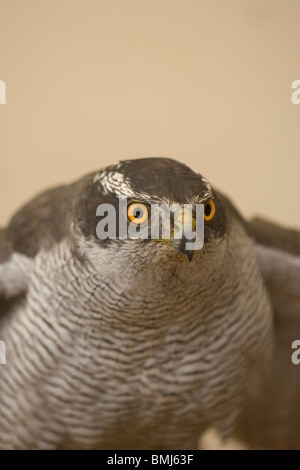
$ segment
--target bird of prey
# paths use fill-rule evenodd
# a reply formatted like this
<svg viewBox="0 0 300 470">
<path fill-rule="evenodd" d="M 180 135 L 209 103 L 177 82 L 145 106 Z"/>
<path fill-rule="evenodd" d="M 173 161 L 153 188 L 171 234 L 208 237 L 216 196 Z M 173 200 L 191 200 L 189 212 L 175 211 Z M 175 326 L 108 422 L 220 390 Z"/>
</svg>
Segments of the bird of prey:
<svg viewBox="0 0 300 470">
<path fill-rule="evenodd" d="M 215 189 L 205 178 L 175 160 L 164 158 L 125 160 L 88 175 L 73 183 L 46 191 L 21 208 L 0 233 L 0 338 L 6 345 L 6 364 L 0 366 L 0 449 L 196 449 L 199 435 L 210 426 L 215 426 L 224 438 L 234 432 L 254 446 L 273 445 L 291 447 L 299 447 L 299 437 L 294 434 L 299 424 L 296 398 L 300 383 L 296 366 L 291 363 L 291 341 L 300 339 L 299 312 L 300 234 L 258 220 L 248 223 L 240 215 L 228 198 Z M 99 239 L 96 230 L 99 219 L 96 208 L 102 204 L 112 204 L 118 216 L 120 197 L 127 197 L 128 224 L 136 216 L 151 220 L 151 204 L 204 204 L 204 246 L 191 254 L 183 245 L 174 242 L 175 222 L 173 218 L 170 238 L 115 238 Z"/>
</svg>

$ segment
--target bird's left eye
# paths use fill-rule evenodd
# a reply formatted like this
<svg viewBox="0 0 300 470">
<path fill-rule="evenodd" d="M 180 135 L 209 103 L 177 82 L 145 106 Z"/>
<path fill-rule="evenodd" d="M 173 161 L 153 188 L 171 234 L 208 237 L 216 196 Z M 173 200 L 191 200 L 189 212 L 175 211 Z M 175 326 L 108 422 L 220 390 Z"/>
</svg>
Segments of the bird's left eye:
<svg viewBox="0 0 300 470">
<path fill-rule="evenodd" d="M 204 219 L 207 223 L 208 222 L 214 217 L 215 213 L 215 206 L 212 200 L 209 200 L 209 201 L 205 203 L 204 208 Z"/>
<path fill-rule="evenodd" d="M 129 220 L 137 224 L 141 224 L 147 221 L 148 219 L 148 215 L 149 215 L 147 206 L 141 203 L 130 203 L 128 207 L 127 212 Z"/>
</svg>

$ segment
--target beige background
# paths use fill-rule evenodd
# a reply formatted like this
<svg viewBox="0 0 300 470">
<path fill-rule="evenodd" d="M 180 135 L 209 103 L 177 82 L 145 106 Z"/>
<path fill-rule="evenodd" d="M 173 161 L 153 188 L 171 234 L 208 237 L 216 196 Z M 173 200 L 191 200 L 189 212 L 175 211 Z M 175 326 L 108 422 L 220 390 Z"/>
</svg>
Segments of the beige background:
<svg viewBox="0 0 300 470">
<path fill-rule="evenodd" d="M 49 186 L 73 180 L 85 173 L 121 159 L 145 156 L 171 156 L 188 164 L 206 176 L 211 182 L 230 195 L 245 216 L 259 212 L 283 223 L 300 227 L 300 184 L 300 106 L 291 103 L 291 82 L 300 78 L 300 0 L 185 0 L 0 0 L 0 79 L 7 83 L 7 104 L 0 107 L 0 225 L 6 223 L 12 212 L 37 192 Z"/>
</svg>

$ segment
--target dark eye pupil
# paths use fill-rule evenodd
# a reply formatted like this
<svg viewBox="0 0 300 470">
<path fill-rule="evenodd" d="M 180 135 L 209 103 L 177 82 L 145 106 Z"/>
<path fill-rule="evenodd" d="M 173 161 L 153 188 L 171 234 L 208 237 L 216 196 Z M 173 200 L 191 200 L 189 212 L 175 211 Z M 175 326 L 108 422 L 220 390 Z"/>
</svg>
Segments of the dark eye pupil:
<svg viewBox="0 0 300 470">
<path fill-rule="evenodd" d="M 142 214 L 142 211 L 138 209 L 137 208 L 134 212 L 135 219 L 136 218 L 141 218 Z"/>
<path fill-rule="evenodd" d="M 210 204 L 206 204 L 204 210 L 206 216 L 209 216 L 211 213 L 211 208 Z"/>
</svg>

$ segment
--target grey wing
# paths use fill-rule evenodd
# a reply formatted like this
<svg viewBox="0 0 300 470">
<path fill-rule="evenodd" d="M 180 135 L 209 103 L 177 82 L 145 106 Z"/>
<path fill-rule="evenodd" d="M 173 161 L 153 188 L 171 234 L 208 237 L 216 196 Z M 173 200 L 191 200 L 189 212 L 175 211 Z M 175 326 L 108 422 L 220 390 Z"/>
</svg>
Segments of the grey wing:
<svg viewBox="0 0 300 470">
<path fill-rule="evenodd" d="M 30 258 L 22 254 L 16 252 L 13 245 L 8 236 L 7 229 L 1 229 L 0 232 L 0 302 L 0 314 L 3 313 L 7 301 L 17 296 L 26 290 L 27 282 L 27 275 L 31 262 Z"/>
<path fill-rule="evenodd" d="M 251 448 L 278 449 L 300 449 L 300 408 L 298 403 L 300 392 L 300 366 L 293 364 L 292 357 L 293 351 L 292 346 L 293 340 L 300 340 L 300 232 L 296 230 L 286 229 L 261 219 L 256 218 L 249 224 L 255 240 L 258 259 L 261 269 L 274 309 L 274 351 L 272 369 L 270 376 L 266 378 L 262 392 L 259 398 L 245 409 L 241 417 L 237 433 L 238 437 L 243 439 Z"/>
<path fill-rule="evenodd" d="M 0 316 L 9 311 L 15 300 L 20 298 L 26 293 L 28 282 L 28 277 L 33 260 L 37 253 L 43 248 L 50 248 L 53 244 L 61 239 L 66 233 L 67 229 L 71 198 L 70 199 L 71 186 L 62 186 L 42 193 L 18 211 L 5 229 L 0 229 Z"/>
</svg>

